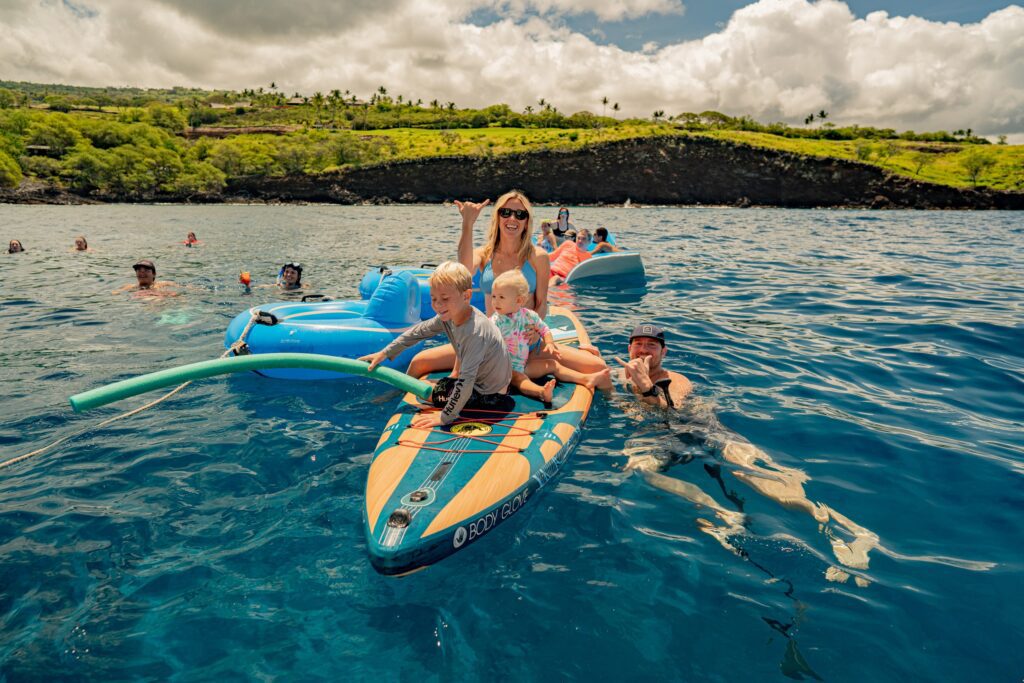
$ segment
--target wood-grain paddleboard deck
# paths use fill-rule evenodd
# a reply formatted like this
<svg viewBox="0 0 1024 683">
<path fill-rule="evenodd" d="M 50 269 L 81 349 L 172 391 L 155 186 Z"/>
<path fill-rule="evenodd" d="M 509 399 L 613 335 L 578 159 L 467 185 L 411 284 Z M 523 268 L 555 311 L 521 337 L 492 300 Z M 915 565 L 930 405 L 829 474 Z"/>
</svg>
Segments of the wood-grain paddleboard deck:
<svg viewBox="0 0 1024 683">
<path fill-rule="evenodd" d="M 372 565 L 382 574 L 399 575 L 422 569 L 478 541 L 522 508 L 537 490 L 552 479 L 577 445 L 593 399 L 592 391 L 576 384 L 558 384 L 550 410 L 538 401 L 516 394 L 514 411 L 506 414 L 466 410 L 454 424 L 429 430 L 409 429 L 411 419 L 422 410 L 435 410 L 408 393 L 386 426 L 376 448 L 366 483 L 364 525 Z M 557 340 L 570 345 L 589 344 L 589 338 L 575 314 L 554 306 L 546 320 Z"/>
</svg>

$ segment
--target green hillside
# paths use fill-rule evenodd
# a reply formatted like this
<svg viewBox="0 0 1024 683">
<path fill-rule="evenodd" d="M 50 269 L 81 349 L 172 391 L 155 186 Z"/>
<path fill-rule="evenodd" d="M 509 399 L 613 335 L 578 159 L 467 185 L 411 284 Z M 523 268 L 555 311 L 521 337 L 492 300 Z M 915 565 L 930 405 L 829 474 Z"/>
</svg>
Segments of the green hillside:
<svg viewBox="0 0 1024 683">
<path fill-rule="evenodd" d="M 219 191 L 230 177 L 317 174 L 359 165 L 443 155 L 495 156 L 545 149 L 570 150 L 602 142 L 657 136 L 706 136 L 735 143 L 813 156 L 857 160 L 915 179 L 958 187 L 983 187 L 1015 191 L 1024 190 L 1024 147 L 990 143 L 967 130 L 918 133 L 872 128 L 831 126 L 824 111 L 809 117 L 807 127 L 759 123 L 748 117 L 732 117 L 716 112 L 669 116 L 655 111 L 650 119 L 618 119 L 604 114 L 618 111 L 617 103 L 602 102 L 603 115 L 583 111 L 567 115 L 545 100 L 520 112 L 500 104 L 480 109 L 460 108 L 453 103 L 410 101 L 383 88 L 363 99 L 346 92 L 286 96 L 273 88 L 215 92 L 189 89 L 88 88 L 0 81 L 0 186 L 13 186 L 26 176 L 80 192 L 129 196 L 156 192 L 199 193 Z"/>
</svg>

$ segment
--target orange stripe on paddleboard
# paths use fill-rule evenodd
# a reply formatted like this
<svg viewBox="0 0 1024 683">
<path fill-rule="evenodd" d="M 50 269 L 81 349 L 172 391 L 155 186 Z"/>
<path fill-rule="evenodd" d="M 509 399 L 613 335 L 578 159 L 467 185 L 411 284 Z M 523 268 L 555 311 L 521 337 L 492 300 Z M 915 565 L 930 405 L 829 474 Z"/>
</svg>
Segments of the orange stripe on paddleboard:
<svg viewBox="0 0 1024 683">
<path fill-rule="evenodd" d="M 366 510 L 370 529 L 374 529 L 378 517 L 419 452 L 419 448 L 430 434 L 429 430 L 416 429 L 418 430 L 406 429 L 400 436 L 403 445 L 395 446 L 384 451 L 375 457 L 369 469 L 366 488 Z"/>
<path fill-rule="evenodd" d="M 514 492 L 528 481 L 530 474 L 530 464 L 526 457 L 517 453 L 492 454 L 485 463 L 470 480 L 437 515 L 421 536 L 425 537 L 445 529 L 463 520 L 491 507 Z"/>
</svg>

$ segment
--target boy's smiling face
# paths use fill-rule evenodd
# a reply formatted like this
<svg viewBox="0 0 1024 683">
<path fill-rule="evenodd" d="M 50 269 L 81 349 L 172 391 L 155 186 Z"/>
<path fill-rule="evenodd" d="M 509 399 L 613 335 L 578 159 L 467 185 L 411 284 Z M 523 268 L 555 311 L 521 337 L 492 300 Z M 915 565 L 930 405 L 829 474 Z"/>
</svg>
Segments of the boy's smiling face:
<svg viewBox="0 0 1024 683">
<path fill-rule="evenodd" d="M 460 292 L 455 286 L 439 284 L 431 284 L 430 289 L 432 308 L 443 321 L 449 322 L 460 317 L 466 313 L 470 307 L 470 301 L 472 294 L 472 290 Z"/>
</svg>

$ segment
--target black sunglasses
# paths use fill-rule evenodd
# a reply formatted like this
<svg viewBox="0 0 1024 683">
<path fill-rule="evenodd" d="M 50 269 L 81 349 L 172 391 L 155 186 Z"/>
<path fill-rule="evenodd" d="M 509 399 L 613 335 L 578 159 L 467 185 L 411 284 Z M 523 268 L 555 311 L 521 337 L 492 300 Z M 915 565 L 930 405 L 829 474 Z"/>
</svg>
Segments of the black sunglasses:
<svg viewBox="0 0 1024 683">
<path fill-rule="evenodd" d="M 526 210 L 516 210 L 505 207 L 498 209 L 498 215 L 502 218 L 507 218 L 513 215 L 519 220 L 526 220 L 529 216 L 529 212 Z"/>
</svg>

